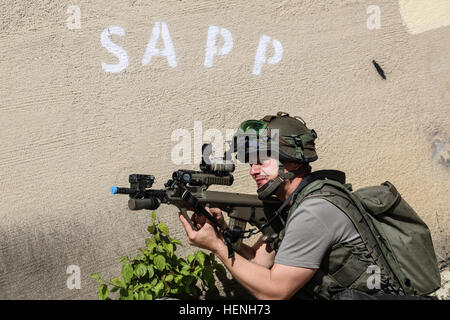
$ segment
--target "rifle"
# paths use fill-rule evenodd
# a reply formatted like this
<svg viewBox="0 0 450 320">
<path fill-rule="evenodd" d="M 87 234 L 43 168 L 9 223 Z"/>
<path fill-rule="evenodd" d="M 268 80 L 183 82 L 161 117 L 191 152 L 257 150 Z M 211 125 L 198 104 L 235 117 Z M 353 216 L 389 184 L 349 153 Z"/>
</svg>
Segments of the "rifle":
<svg viewBox="0 0 450 320">
<path fill-rule="evenodd" d="M 268 223 L 282 203 L 274 197 L 266 200 L 261 200 L 255 195 L 228 192 L 206 191 L 212 185 L 219 185 L 232 186 L 233 179 L 234 164 L 207 161 L 211 152 L 211 145 L 203 145 L 202 149 L 203 155 L 199 171 L 181 169 L 173 172 L 172 177 L 164 185 L 164 189 L 151 189 L 155 179 L 154 175 L 136 174 L 129 175 L 130 188 L 112 187 L 111 194 L 129 194 L 128 206 L 130 210 L 155 210 L 162 204 L 168 204 L 176 206 L 190 224 L 193 229 L 197 231 L 186 211 L 193 211 L 198 215 L 202 215 L 210 221 L 215 228 L 217 232 L 221 231 L 225 242 L 228 248 L 228 258 L 234 257 L 234 251 L 238 252 L 243 238 L 248 238 L 261 231 L 266 237 L 273 235 L 276 231 L 281 229 L 278 223 Z M 214 217 L 206 210 L 205 206 L 219 208 L 227 213 L 229 217 L 229 228 L 223 228 Z M 255 233 L 256 228 L 245 230 L 247 222 L 260 229 Z"/>
</svg>

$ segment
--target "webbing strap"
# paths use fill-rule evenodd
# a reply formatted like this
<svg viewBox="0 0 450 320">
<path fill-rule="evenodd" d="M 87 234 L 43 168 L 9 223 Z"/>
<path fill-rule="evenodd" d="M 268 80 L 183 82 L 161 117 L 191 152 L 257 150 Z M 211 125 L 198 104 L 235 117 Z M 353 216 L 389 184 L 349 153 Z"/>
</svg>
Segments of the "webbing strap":
<svg viewBox="0 0 450 320">
<path fill-rule="evenodd" d="M 366 270 L 366 265 L 362 263 L 358 258 L 357 255 L 353 254 L 350 257 L 342 267 L 330 276 L 334 279 L 343 287 L 347 288 L 359 278 Z"/>
</svg>

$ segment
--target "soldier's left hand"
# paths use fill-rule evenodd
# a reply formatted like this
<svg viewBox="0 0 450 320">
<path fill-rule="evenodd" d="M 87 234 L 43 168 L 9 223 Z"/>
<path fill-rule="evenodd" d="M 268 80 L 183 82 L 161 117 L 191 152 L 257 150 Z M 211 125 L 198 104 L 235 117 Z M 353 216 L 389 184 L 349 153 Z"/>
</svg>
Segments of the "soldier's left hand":
<svg viewBox="0 0 450 320">
<path fill-rule="evenodd" d="M 205 219 L 203 224 L 200 229 L 196 231 L 192 229 L 188 221 L 184 217 L 180 212 L 179 214 L 179 218 L 186 232 L 188 239 L 188 243 L 203 249 L 206 249 L 214 252 L 223 243 L 220 230 L 217 233 L 215 228 L 208 219 Z"/>
</svg>

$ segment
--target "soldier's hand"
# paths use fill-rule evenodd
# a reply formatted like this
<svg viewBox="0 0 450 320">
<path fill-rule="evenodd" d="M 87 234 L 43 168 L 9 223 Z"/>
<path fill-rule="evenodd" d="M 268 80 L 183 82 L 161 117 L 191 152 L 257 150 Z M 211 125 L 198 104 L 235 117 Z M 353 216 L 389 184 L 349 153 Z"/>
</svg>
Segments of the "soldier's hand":
<svg viewBox="0 0 450 320">
<path fill-rule="evenodd" d="M 221 209 L 212 207 L 214 208 L 205 207 L 205 208 L 211 215 L 215 217 L 219 224 L 225 229 L 227 228 L 227 224 L 225 221 L 223 213 Z"/>
<path fill-rule="evenodd" d="M 216 251 L 221 245 L 224 245 L 221 234 L 216 232 L 216 228 L 212 225 L 210 221 L 206 219 L 203 225 L 197 231 L 192 229 L 189 223 L 183 215 L 179 212 L 179 217 L 182 224 L 186 232 L 188 239 L 188 243 L 203 249 L 207 249 L 212 251 Z M 197 217 L 193 219 L 197 221 Z M 201 226 L 200 222 L 198 225 Z"/>
<path fill-rule="evenodd" d="M 221 209 L 217 208 L 213 208 L 205 207 L 205 208 L 218 222 L 224 229 L 227 228 L 227 223 L 226 223 Z M 191 216 L 191 220 L 194 226 L 199 230 L 203 227 L 206 222 L 207 218 L 204 216 L 195 213 Z"/>
<path fill-rule="evenodd" d="M 203 227 L 206 221 L 206 217 L 201 215 L 197 215 L 195 212 L 191 217 L 192 224 L 199 230 Z"/>
</svg>

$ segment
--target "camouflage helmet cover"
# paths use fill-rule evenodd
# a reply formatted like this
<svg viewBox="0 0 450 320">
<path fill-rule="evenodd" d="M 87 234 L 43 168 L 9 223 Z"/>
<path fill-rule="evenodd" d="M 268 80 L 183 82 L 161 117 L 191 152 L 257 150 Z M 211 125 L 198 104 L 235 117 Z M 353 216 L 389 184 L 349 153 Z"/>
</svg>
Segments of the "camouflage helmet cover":
<svg viewBox="0 0 450 320">
<path fill-rule="evenodd" d="M 234 151 L 236 152 L 240 149 L 236 147 L 239 142 L 237 138 L 244 136 L 251 136 L 256 134 L 258 139 L 256 148 L 249 147 L 245 148 L 246 154 L 258 151 L 277 151 L 280 162 L 287 162 L 307 163 L 312 162 L 318 159 L 315 148 L 314 142 L 317 137 L 316 131 L 308 129 L 302 118 L 298 117 L 292 117 L 287 113 L 283 112 L 279 112 L 275 115 L 268 115 L 260 120 L 249 120 L 242 122 L 234 137 Z M 272 133 L 277 130 L 278 135 Z M 251 128 L 255 130 L 247 130 Z M 266 137 L 265 139 L 259 137 Z"/>
</svg>

